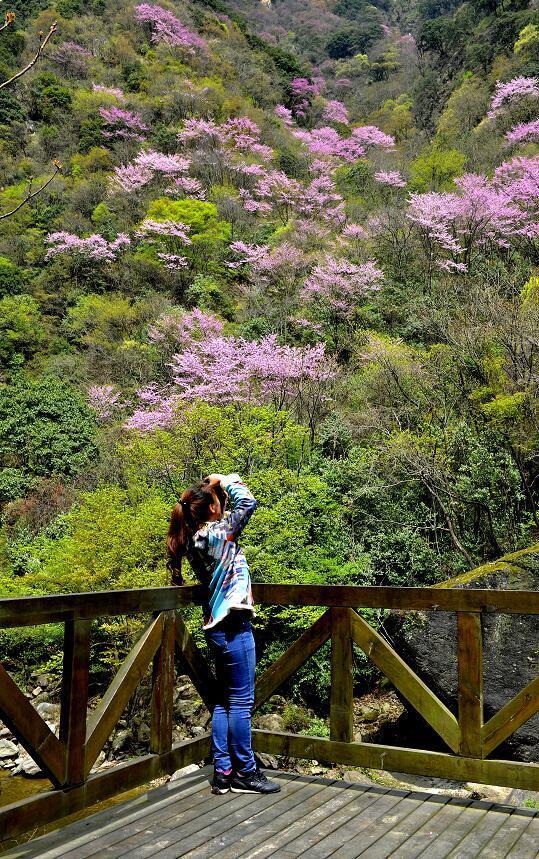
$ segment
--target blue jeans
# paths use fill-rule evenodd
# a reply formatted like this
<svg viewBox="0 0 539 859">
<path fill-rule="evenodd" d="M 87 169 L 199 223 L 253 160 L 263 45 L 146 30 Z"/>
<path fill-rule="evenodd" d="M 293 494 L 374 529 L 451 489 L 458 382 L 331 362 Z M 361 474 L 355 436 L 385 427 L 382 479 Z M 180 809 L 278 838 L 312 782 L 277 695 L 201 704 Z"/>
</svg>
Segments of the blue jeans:
<svg viewBox="0 0 539 859">
<path fill-rule="evenodd" d="M 254 770 L 256 765 L 251 744 L 251 718 L 254 701 L 254 683 L 256 659 L 254 638 L 250 620 L 250 612 L 234 611 L 223 621 L 205 632 L 208 647 L 215 659 L 217 687 L 212 722 L 212 750 L 215 770 L 223 772 L 233 770 L 243 775 Z"/>
</svg>

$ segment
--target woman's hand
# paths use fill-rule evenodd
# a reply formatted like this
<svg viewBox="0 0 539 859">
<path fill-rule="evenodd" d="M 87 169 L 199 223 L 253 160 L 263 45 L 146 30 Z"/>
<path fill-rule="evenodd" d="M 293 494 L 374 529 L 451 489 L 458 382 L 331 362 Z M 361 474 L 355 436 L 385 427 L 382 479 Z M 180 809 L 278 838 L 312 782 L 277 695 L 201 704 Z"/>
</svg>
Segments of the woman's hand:
<svg viewBox="0 0 539 859">
<path fill-rule="evenodd" d="M 224 475 L 216 473 L 208 475 L 204 480 L 209 483 L 210 486 L 216 486 L 221 485 L 222 487 L 225 479 Z"/>
</svg>

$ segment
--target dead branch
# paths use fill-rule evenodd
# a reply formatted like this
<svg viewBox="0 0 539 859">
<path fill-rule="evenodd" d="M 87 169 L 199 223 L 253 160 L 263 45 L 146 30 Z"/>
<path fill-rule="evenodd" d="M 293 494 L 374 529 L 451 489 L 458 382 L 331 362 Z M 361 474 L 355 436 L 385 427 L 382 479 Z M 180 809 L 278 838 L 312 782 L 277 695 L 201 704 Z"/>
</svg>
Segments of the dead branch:
<svg viewBox="0 0 539 859">
<path fill-rule="evenodd" d="M 47 44 L 53 35 L 57 32 L 58 26 L 56 20 L 50 27 L 48 33 L 44 36 L 43 32 L 39 33 L 40 41 L 38 49 L 35 55 L 28 65 L 8 79 L 0 84 L 0 91 L 17 80 L 30 70 L 37 62 L 41 56 Z"/>
<path fill-rule="evenodd" d="M 44 184 L 36 190 L 32 192 L 32 182 L 30 181 L 28 192 L 26 196 L 22 202 L 12 210 L 6 213 L 0 215 L 0 221 L 9 218 L 15 214 L 25 205 L 48 187 L 58 173 L 62 172 L 62 166 L 58 161 L 54 161 L 54 172 Z"/>
</svg>

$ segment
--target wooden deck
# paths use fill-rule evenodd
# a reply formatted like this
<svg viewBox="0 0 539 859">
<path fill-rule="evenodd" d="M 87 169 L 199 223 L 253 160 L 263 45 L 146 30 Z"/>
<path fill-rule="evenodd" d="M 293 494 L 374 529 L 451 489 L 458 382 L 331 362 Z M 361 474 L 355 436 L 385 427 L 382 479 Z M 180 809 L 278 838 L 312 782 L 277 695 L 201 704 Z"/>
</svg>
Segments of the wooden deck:
<svg viewBox="0 0 539 859">
<path fill-rule="evenodd" d="M 460 800 L 428 793 L 410 792 L 281 772 L 273 775 L 283 786 L 280 794 L 265 797 L 229 793 L 223 796 L 213 796 L 209 789 L 210 766 L 195 773 L 71 824 L 3 854 L 6 859 L 33 857 L 41 859 L 108 859 L 154 857 L 168 859 L 179 857 L 217 857 L 223 859 L 306 856 L 310 859 L 366 857 L 373 859 L 422 857 L 426 859 L 505 859 L 536 859 L 539 855 L 539 813 L 481 801 Z"/>
</svg>

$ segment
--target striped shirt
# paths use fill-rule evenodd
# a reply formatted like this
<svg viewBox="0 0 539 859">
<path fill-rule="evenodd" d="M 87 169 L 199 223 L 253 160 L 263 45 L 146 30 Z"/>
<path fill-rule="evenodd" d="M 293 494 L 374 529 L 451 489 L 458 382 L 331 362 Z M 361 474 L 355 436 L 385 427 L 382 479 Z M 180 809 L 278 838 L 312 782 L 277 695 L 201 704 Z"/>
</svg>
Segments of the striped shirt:
<svg viewBox="0 0 539 859">
<path fill-rule="evenodd" d="M 258 503 L 241 479 L 238 474 L 230 474 L 223 482 L 224 487 L 229 496 L 231 510 L 219 521 L 205 523 L 194 535 L 187 557 L 196 575 L 208 589 L 207 599 L 203 607 L 203 629 L 209 629 L 221 621 L 234 609 L 249 609 L 255 617 L 249 568 L 244 553 L 236 541 L 252 515 Z"/>
</svg>

